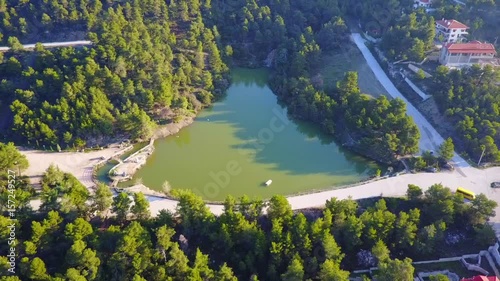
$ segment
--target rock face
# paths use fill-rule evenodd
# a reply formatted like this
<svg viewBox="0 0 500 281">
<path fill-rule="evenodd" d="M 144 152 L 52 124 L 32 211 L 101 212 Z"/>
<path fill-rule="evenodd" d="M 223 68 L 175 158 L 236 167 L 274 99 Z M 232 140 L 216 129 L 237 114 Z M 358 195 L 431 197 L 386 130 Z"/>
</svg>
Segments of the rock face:
<svg viewBox="0 0 500 281">
<path fill-rule="evenodd" d="M 179 241 L 181 249 L 185 252 L 187 252 L 189 246 L 188 241 L 188 240 L 182 233 L 179 237 Z"/>
<path fill-rule="evenodd" d="M 187 126 L 188 126 L 194 122 L 194 117 L 192 116 L 188 116 L 176 123 L 170 123 L 166 125 L 160 127 L 155 133 L 154 137 L 155 139 L 159 138 L 163 138 L 177 133 L 183 128 Z"/>
<path fill-rule="evenodd" d="M 276 49 L 273 49 L 267 56 L 267 57 L 264 61 L 265 66 L 269 68 L 273 66 L 274 64 L 276 53 Z"/>
</svg>

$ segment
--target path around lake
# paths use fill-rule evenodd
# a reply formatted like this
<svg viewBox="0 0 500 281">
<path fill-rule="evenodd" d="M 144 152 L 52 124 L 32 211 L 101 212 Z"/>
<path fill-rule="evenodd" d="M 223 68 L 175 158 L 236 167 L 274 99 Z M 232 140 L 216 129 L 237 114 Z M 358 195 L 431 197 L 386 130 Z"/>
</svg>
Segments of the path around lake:
<svg viewBox="0 0 500 281">
<path fill-rule="evenodd" d="M 326 201 L 333 197 L 341 199 L 351 198 L 358 199 L 382 196 L 405 196 L 408 184 L 415 184 L 421 187 L 424 191 L 433 184 L 440 183 L 454 190 L 460 186 L 477 193 L 482 193 L 492 200 L 500 203 L 500 189 L 492 189 L 489 184 L 494 181 L 500 181 L 500 166 L 482 170 L 471 167 L 460 156 L 456 156 L 452 159 L 457 167 L 453 172 L 407 174 L 367 183 L 361 184 L 355 187 L 325 191 L 311 194 L 293 196 L 289 196 L 288 200 L 293 210 L 318 207 L 323 207 Z M 373 72 L 392 97 L 398 97 L 407 103 L 408 114 L 413 117 L 421 132 L 422 136 L 420 143 L 420 150 L 436 150 L 443 139 L 416 108 L 411 105 L 394 86 L 373 56 L 365 45 L 363 40 L 359 34 L 353 33 L 352 38 L 362 53 Z M 31 176 L 36 173 L 40 176 L 41 167 L 47 167 L 52 162 L 60 166 L 63 171 L 71 172 L 87 186 L 91 185 L 84 176 L 86 168 L 90 166 L 92 161 L 89 154 L 82 152 L 78 158 L 78 153 L 47 153 L 38 151 L 24 152 L 30 162 L 30 168 L 25 173 Z M 161 209 L 165 209 L 175 213 L 178 201 L 156 197 L 149 197 L 151 214 L 155 217 Z M 223 205 L 206 204 L 210 211 L 217 215 L 223 213 Z M 496 209 L 496 215 L 492 220 L 496 228 L 500 233 L 500 207 Z M 100 151 L 98 155 L 117 152 L 113 151 L 108 152 Z M 33 169 L 33 165 L 39 169 Z M 76 159 L 81 157 L 87 159 Z"/>
<path fill-rule="evenodd" d="M 443 138 L 417 109 L 405 98 L 393 84 L 365 44 L 365 41 L 359 33 L 352 33 L 351 36 L 352 41 L 354 42 L 362 53 L 365 59 L 375 75 L 392 98 L 401 98 L 407 104 L 407 114 L 412 117 L 419 129 L 421 134 L 421 138 L 419 146 L 421 152 L 428 150 L 437 151 L 439 146 L 444 140 Z M 457 167 L 462 168 L 471 166 L 461 157 L 456 153 L 452 160 Z"/>
<path fill-rule="evenodd" d="M 350 197 L 353 199 L 358 199 L 382 196 L 389 197 L 396 197 L 405 196 L 408 184 L 414 184 L 420 186 L 424 191 L 434 184 L 441 184 L 454 190 L 459 187 L 463 187 L 477 193 L 475 194 L 483 193 L 490 199 L 500 203 L 500 189 L 495 189 L 490 187 L 491 182 L 496 181 L 500 181 L 500 166 L 482 170 L 471 167 L 466 167 L 461 170 L 468 176 L 464 177 L 459 171 L 436 173 L 407 174 L 358 185 L 350 188 L 338 189 L 303 195 L 293 196 L 287 197 L 290 204 L 293 210 L 319 207 L 323 207 L 326 201 L 333 197 L 340 199 L 346 199 Z M 165 209 L 175 212 L 177 201 L 169 199 L 150 197 L 150 208 L 152 215 L 156 215 L 160 210 Z M 223 205 L 206 204 L 214 214 L 218 215 L 223 212 Z M 491 222 L 500 223 L 500 206 L 496 210 L 496 215 Z"/>
<path fill-rule="evenodd" d="M 494 167 L 482 170 L 472 167 L 464 167 L 460 171 L 456 170 L 452 172 L 407 174 L 358 185 L 350 188 L 338 189 L 303 195 L 289 196 L 288 200 L 293 210 L 308 208 L 323 207 L 326 201 L 333 197 L 344 199 L 350 197 L 358 199 L 381 196 L 405 196 L 408 184 L 415 184 L 425 190 L 433 184 L 440 183 L 454 190 L 460 186 L 470 190 L 477 194 L 482 193 L 492 200 L 500 203 L 500 189 L 495 189 L 490 187 L 491 182 L 500 181 L 500 167 Z M 60 167 L 62 171 L 72 173 L 86 186 L 90 188 L 94 185 L 91 175 L 92 167 L 102 156 L 109 158 L 123 150 L 117 146 L 101 150 L 83 153 L 79 152 L 47 152 L 32 150 L 20 150 L 26 156 L 31 166 L 23 173 L 30 176 L 32 184 L 40 181 L 40 177 L 50 164 L 54 164 Z M 149 196 L 151 215 L 156 216 L 160 210 L 165 209 L 175 213 L 177 200 Z M 223 213 L 223 205 L 207 204 L 210 210 L 217 215 Z M 491 221 L 497 223 L 499 234 L 500 232 L 500 208 L 496 208 L 496 215 Z M 36 210 L 40 202 L 34 202 L 33 206 Z"/>
<path fill-rule="evenodd" d="M 43 47 L 48 48 L 63 47 L 80 46 L 91 45 L 92 43 L 91 41 L 85 40 L 82 40 L 78 41 L 59 42 L 41 43 L 40 43 Z M 36 44 L 24 44 L 22 49 L 32 49 L 36 47 Z M 0 52 L 5 52 L 10 50 L 12 48 L 4 46 L 0 48 Z"/>
</svg>

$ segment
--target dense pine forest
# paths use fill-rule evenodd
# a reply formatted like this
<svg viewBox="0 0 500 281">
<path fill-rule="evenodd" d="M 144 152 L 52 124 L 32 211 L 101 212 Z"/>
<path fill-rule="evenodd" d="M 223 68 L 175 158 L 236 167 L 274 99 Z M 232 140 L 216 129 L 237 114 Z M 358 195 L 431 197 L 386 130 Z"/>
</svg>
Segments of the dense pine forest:
<svg viewBox="0 0 500 281">
<path fill-rule="evenodd" d="M 0 99 L 3 115 L 1 124 L 4 139 L 35 146 L 70 148 L 80 148 L 105 144 L 116 136 L 127 136 L 133 139 L 146 139 L 152 136 L 157 127 L 170 122 L 175 122 L 209 105 L 223 94 L 230 82 L 228 65 L 257 67 L 265 64 L 273 70 L 270 85 L 294 117 L 318 123 L 323 129 L 360 153 L 380 161 L 390 163 L 399 156 L 417 152 L 420 134 L 412 119 L 406 116 L 405 104 L 398 100 L 389 101 L 383 97 L 374 99 L 360 92 L 355 73 L 347 74 L 334 90 L 326 91 L 316 84 L 313 78 L 321 62 L 322 50 L 333 51 L 348 42 L 348 29 L 343 18 L 347 6 L 337 1 L 151 1 L 144 1 L 34 1 L 4 1 L 0 5 L 4 19 L 1 25 L 3 42 L 13 48 L 4 54 L 0 72 L 3 78 L 0 88 Z M 70 48 L 46 49 L 38 45 L 34 51 L 22 50 L 20 43 L 35 42 L 64 34 L 80 34 L 93 41 L 92 46 Z"/>
<path fill-rule="evenodd" d="M 4 139 L 37 147 L 81 148 L 105 144 L 117 138 L 149 139 L 157 127 L 192 115 L 222 97 L 230 83 L 230 66 L 260 67 L 265 65 L 272 70 L 269 84 L 294 118 L 312 121 L 357 152 L 383 162 L 392 162 L 399 156 L 417 152 L 420 133 L 412 119 L 406 115 L 406 104 L 399 99 L 373 98 L 359 91 L 357 73 L 348 72 L 333 89 L 324 89 L 315 78 L 325 51 L 339 51 L 348 40 L 349 30 L 346 22 L 349 17 L 356 18 L 361 26 L 382 39 L 381 47 L 391 59 L 421 60 L 433 36 L 433 19 L 420 11 L 410 12 L 412 1 L 381 0 L 184 0 L 0 0 L 0 41 L 12 49 L 0 55 L 0 135 Z M 148 200 L 142 193 L 114 195 L 108 186 L 100 185 L 91 193 L 75 177 L 52 166 L 43 175 L 38 193 L 23 173 L 29 164 L 12 143 L 0 143 L 0 280 L 113 280 L 120 281 L 135 280 L 322 280 L 347 281 L 353 270 L 379 266 L 374 278 L 381 281 L 413 280 L 414 270 L 411 261 L 461 254 L 457 249 L 483 249 L 495 242 L 495 234 L 488 222 L 498 204 L 481 194 L 469 203 L 446 187 L 437 183 L 424 192 L 417 185 L 400 186 L 408 191 L 406 198 L 376 198 L 362 201 L 329 199 L 324 209 L 293 211 L 284 196 L 274 196 L 267 202 L 246 196 L 225 199 L 223 215 L 213 216 L 201 198 L 187 191 L 174 190 L 173 195 L 180 201 L 175 214 L 163 211 L 157 216 L 151 217 Z M 439 70 L 434 78 L 436 99 L 464 136 L 463 144 L 473 156 L 485 149 L 485 159 L 498 162 L 498 86 L 491 68 L 460 71 Z M 38 44 L 34 50 L 23 50 L 22 43 L 87 39 L 94 43 L 90 46 L 47 49 Z M 476 0 L 471 11 L 477 32 L 496 25 L 480 21 L 491 1 Z M 459 7 L 438 7 L 439 16 L 457 16 Z M 41 205 L 39 211 L 30 207 L 33 200 Z M 14 266 L 8 255 L 15 254 Z"/>
<path fill-rule="evenodd" d="M 227 85 L 227 66 L 222 62 L 217 42 L 218 34 L 216 28 L 206 27 L 203 22 L 201 5 L 168 5 L 160 1 L 131 1 L 127 3 L 108 3 L 104 6 L 98 1 L 61 1 L 53 1 L 49 4 L 42 4 L 37 1 L 10 1 L 18 4 L 9 4 L 4 9 L 4 39 L 13 49 L 5 55 L 1 70 L 3 78 L 0 100 L 11 109 L 10 124 L 14 139 L 52 146 L 59 145 L 64 148 L 70 146 L 84 147 L 87 141 L 90 145 L 103 143 L 102 138 L 120 133 L 127 133 L 133 138 L 147 139 L 151 136 L 156 125 L 174 116 L 186 115 L 210 103 L 214 97 L 221 94 Z M 9 28 L 9 21 L 41 22 L 46 28 L 37 27 L 37 32 L 62 32 L 59 27 L 68 32 L 73 28 L 84 28 L 94 45 L 88 48 L 65 48 L 46 50 L 38 45 L 33 53 L 20 50 L 19 40 L 12 36 L 29 37 L 30 25 L 25 28 Z"/>
<path fill-rule="evenodd" d="M 436 184 L 423 193 L 419 186 L 409 185 L 406 198 L 376 198 L 363 201 L 329 199 L 322 210 L 293 211 L 284 196 L 273 196 L 268 203 L 245 196 L 237 199 L 229 197 L 224 201 L 224 213 L 215 217 L 200 198 L 188 191 L 175 190 L 174 194 L 179 200 L 176 213 L 161 211 L 157 217 L 151 217 L 148 201 L 142 193 L 133 194 L 119 193 L 115 198 L 107 185 L 99 185 L 92 194 L 72 175 L 63 172 L 53 165 L 46 171 L 40 182 L 42 190 L 37 198 L 41 204 L 39 211 L 33 210 L 29 201 L 35 198 L 27 177 L 21 175 L 30 163 L 13 145 L 0 143 L 0 207 L 3 214 L 0 218 L 0 253 L 15 254 L 15 260 L 4 254 L 0 257 L 0 280 L 10 281 L 23 280 L 114 280 L 118 281 L 137 280 L 218 280 L 306 280 L 347 281 L 351 270 L 378 266 L 377 280 L 413 280 L 414 269 L 412 259 L 416 260 L 460 254 L 457 250 L 483 249 L 496 241 L 494 232 L 487 222 L 497 204 L 481 194 L 469 203 L 464 203 L 463 195 L 452 193 L 449 188 Z M 267 213 L 263 214 L 263 205 L 267 205 Z M 12 204 L 17 205 L 12 216 Z M 14 226 L 15 240 L 11 238 Z M 15 202 L 8 195 L 15 195 Z"/>
<path fill-rule="evenodd" d="M 497 82 L 500 81 L 500 72 L 494 70 L 491 66 L 487 66 L 481 69 L 479 66 L 474 66 L 468 69 L 458 70 L 451 71 L 444 67 L 439 67 L 434 78 L 434 94 L 441 109 L 455 126 L 456 131 L 460 137 L 459 139 L 466 152 L 474 159 L 478 159 L 483 153 L 483 159 L 487 162 L 500 162 L 500 153 L 499 149 L 500 141 L 500 87 Z"/>
</svg>

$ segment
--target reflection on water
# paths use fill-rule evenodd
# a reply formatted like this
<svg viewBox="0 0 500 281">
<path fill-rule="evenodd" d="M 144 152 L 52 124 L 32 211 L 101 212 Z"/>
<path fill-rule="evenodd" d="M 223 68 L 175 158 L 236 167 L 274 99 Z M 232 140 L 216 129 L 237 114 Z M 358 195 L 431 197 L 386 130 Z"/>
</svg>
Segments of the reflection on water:
<svg viewBox="0 0 500 281">
<path fill-rule="evenodd" d="M 266 198 L 276 194 L 289 194 L 356 182 L 373 174 L 378 165 L 348 151 L 337 145 L 332 136 L 323 134 L 317 126 L 289 119 L 284 108 L 278 104 L 276 97 L 267 86 L 267 71 L 239 69 L 233 72 L 233 82 L 224 100 L 201 112 L 194 123 L 176 135 L 155 142 L 155 151 L 143 168 L 134 177 L 154 189 L 161 190 L 163 183 L 167 180 L 173 188 L 185 188 L 192 189 L 206 199 L 221 200 L 229 194 L 240 196 L 244 194 Z M 262 183 L 271 178 L 274 182 L 268 187 L 264 187 Z"/>
</svg>

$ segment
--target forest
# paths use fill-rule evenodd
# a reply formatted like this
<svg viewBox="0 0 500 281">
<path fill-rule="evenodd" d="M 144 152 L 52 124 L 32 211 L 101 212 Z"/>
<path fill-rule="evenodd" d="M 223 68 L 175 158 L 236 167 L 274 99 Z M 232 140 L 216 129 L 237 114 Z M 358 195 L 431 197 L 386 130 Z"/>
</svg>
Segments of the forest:
<svg viewBox="0 0 500 281">
<path fill-rule="evenodd" d="M 29 164 L 13 145 L 0 143 L 0 184 L 1 188 L 0 205 L 0 252 L 5 253 L 13 246 L 15 253 L 15 274 L 9 274 L 10 262 L 3 254 L 0 258 L 0 280 L 10 281 L 23 280 L 114 280 L 118 281 L 161 280 L 310 280 L 347 281 L 351 270 L 378 266 L 377 280 L 413 280 L 414 270 L 412 261 L 454 254 L 465 245 L 474 245 L 475 249 L 482 249 L 495 242 L 495 234 L 488 222 L 498 204 L 480 193 L 471 203 L 465 203 L 462 196 L 439 184 L 434 185 L 424 192 L 417 186 L 409 184 L 406 198 L 375 198 L 362 201 L 329 199 L 324 209 L 293 211 L 285 197 L 276 195 L 267 202 L 245 196 L 237 199 L 229 196 L 224 203 L 224 211 L 219 217 L 212 214 L 201 198 L 188 191 L 174 189 L 173 193 L 179 201 L 176 212 L 161 211 L 157 216 L 151 216 L 148 199 L 141 193 L 120 193 L 115 196 L 107 185 L 99 184 L 92 194 L 72 175 L 63 172 L 55 166 L 49 167 L 40 181 L 41 191 L 37 198 L 23 173 Z M 10 219 L 8 194 L 15 194 L 15 222 Z M 15 224 L 15 242 L 9 246 L 10 229 L 6 227 Z M 33 210 L 29 202 L 36 198 L 42 202 L 39 210 Z M 17 175 L 14 181 L 6 174 L 15 169 Z M 263 214 L 263 206 L 267 206 L 267 212 Z"/>
<path fill-rule="evenodd" d="M 385 5 L 376 0 L 363 1 L 360 9 L 353 10 L 355 15 L 370 34 L 381 39 L 379 46 L 386 56 L 392 61 L 408 61 L 421 62 L 429 51 L 434 50 L 435 28 L 434 30 L 435 19 L 455 19 L 470 26 L 468 39 L 484 41 L 493 43 L 497 41 L 496 34 L 499 34 L 499 19 L 500 7 L 497 2 L 488 0 L 466 1 L 466 7 L 450 1 L 434 0 L 432 6 L 436 10 L 430 14 L 421 9 L 410 11 L 404 9 L 409 3 L 390 1 Z M 477 163 L 484 151 L 482 162 L 498 163 L 500 154 L 498 148 L 500 144 L 499 102 L 500 98 L 498 83 L 500 79 L 499 72 L 488 66 L 482 69 L 476 66 L 469 69 L 451 71 L 444 67 L 438 66 L 435 72 L 435 76 L 431 79 L 429 91 L 434 97 L 441 112 L 446 118 L 447 122 L 446 126 L 450 127 L 454 141 L 457 145 L 457 151 L 464 152 L 472 162 Z M 371 15 L 364 12 L 367 6 L 372 7 L 382 7 L 381 12 Z M 401 17 L 396 13 L 402 10 L 406 11 Z"/>
<path fill-rule="evenodd" d="M 149 139 L 159 125 L 180 120 L 183 116 L 192 115 L 222 96 L 230 81 L 228 65 L 260 67 L 265 59 L 273 74 L 269 82 L 274 91 L 286 104 L 294 117 L 318 123 L 327 132 L 335 135 L 353 150 L 382 162 L 391 163 L 399 156 L 417 152 L 420 134 L 412 119 L 407 116 L 405 104 L 399 100 L 373 99 L 358 90 L 356 73 L 346 74 L 345 81 L 340 81 L 337 88 L 327 92 L 313 79 L 321 62 L 322 50 L 337 50 L 348 41 L 348 28 L 343 18 L 347 4 L 340 1 L 221 1 L 152 1 L 52 1 L 42 2 L 35 1 L 2 1 L 0 10 L 4 16 L 1 30 L 3 42 L 12 48 L 3 55 L 0 73 L 3 78 L 0 85 L 0 101 L 6 113 L 2 114 L 3 138 L 36 147 L 68 149 L 104 145 L 117 136 L 127 136 L 133 139 Z M 41 39 L 65 32 L 83 32 L 93 43 L 93 47 L 46 49 L 39 45 L 32 51 L 22 50 L 20 43 Z"/>
<path fill-rule="evenodd" d="M 348 28 L 342 17 L 347 3 L 323 1 L 277 1 L 261 2 L 249 1 L 244 5 L 235 1 L 230 5 L 219 4 L 223 13 L 213 15 L 219 23 L 222 39 L 239 44 L 232 44 L 233 60 L 244 58 L 252 64 L 257 60 L 266 60 L 273 69 L 270 85 L 273 90 L 286 105 L 290 114 L 294 117 L 319 124 L 324 131 L 337 137 L 343 144 L 364 155 L 382 162 L 391 163 L 399 156 L 417 152 L 420 133 L 412 118 L 406 116 L 406 105 L 399 99 L 390 101 L 383 97 L 374 99 L 362 93 L 358 86 L 358 78 L 356 73 L 347 73 L 334 90 L 325 91 L 315 75 L 322 61 L 322 51 L 341 50 L 343 44 L 348 44 Z M 229 26 L 222 23 L 235 21 L 243 22 L 243 25 Z M 236 13 L 239 9 L 245 13 Z M 273 14 L 276 19 L 271 21 Z"/>
<path fill-rule="evenodd" d="M 456 142 L 474 161 L 478 161 L 483 153 L 483 162 L 500 162 L 500 153 L 499 149 L 500 141 L 500 87 L 497 81 L 500 81 L 500 72 L 496 71 L 490 66 L 481 67 L 477 66 L 461 70 L 450 70 L 445 67 L 437 67 L 436 74 L 433 79 L 433 89 L 436 100 L 441 110 L 450 120 L 450 124 L 456 124 L 455 128 L 458 137 Z"/>
<path fill-rule="evenodd" d="M 4 17 L 3 35 L 11 50 L 4 55 L 0 71 L 3 78 L 0 88 L 0 101 L 11 109 L 10 130 L 6 130 L 13 140 L 39 146 L 82 147 L 105 143 L 108 138 L 121 133 L 127 134 L 133 139 L 147 139 L 152 136 L 155 126 L 179 116 L 187 115 L 211 103 L 214 98 L 221 95 L 228 84 L 227 67 L 222 61 L 218 44 L 219 36 L 216 27 L 206 27 L 202 19 L 202 10 L 207 8 L 197 2 L 167 6 L 163 1 L 130 1 L 126 3 L 108 3 L 104 5 L 97 1 L 49 1 L 48 5 L 37 1 L 2 1 Z M 41 22 L 47 32 L 64 27 L 66 31 L 83 27 L 94 44 L 88 48 L 63 48 L 47 50 L 38 44 L 33 52 L 24 51 L 17 36 L 22 39 L 30 35 L 31 25 L 24 29 L 12 22 Z M 42 32 L 39 25 L 37 32 Z"/>
</svg>

